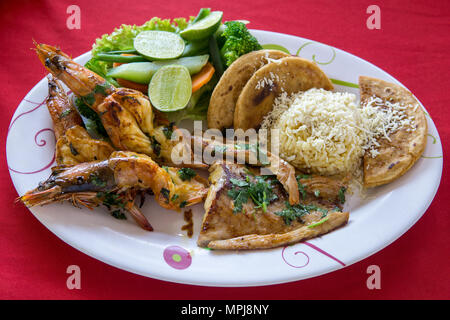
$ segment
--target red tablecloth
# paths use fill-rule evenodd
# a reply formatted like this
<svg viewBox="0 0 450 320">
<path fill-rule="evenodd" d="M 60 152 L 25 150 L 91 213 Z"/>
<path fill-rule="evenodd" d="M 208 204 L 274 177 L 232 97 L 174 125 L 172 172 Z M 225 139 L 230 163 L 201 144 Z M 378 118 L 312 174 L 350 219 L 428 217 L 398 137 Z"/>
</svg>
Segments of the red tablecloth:
<svg viewBox="0 0 450 320">
<path fill-rule="evenodd" d="M 153 16 L 172 17 L 195 15 L 202 6 L 224 11 L 224 20 L 244 19 L 252 21 L 249 27 L 301 36 L 331 45 L 361 57 L 387 71 L 410 89 L 426 107 L 438 128 L 445 150 L 449 147 L 450 129 L 450 99 L 448 93 L 450 86 L 450 1 L 376 1 L 381 10 L 381 30 L 370 30 L 366 27 L 367 9 L 374 1 L 183 1 L 175 0 L 153 1 L 109 0 L 85 1 L 15 0 L 0 2 L 0 39 L 2 43 L 0 54 L 1 99 L 0 120 L 3 151 L 9 122 L 17 106 L 26 94 L 46 73 L 31 50 L 33 38 L 41 42 L 58 45 L 73 56 L 86 52 L 97 36 L 110 32 L 119 24 L 141 24 Z M 315 278 L 286 284 L 254 288 L 212 288 L 175 284 L 143 277 L 120 270 L 88 257 L 61 241 L 49 231 L 22 205 L 13 203 L 17 195 L 12 183 L 6 166 L 6 154 L 2 153 L 0 198 L 3 205 L 0 216 L 0 298 L 27 299 L 141 299 L 394 299 L 450 298 L 450 269 L 449 262 L 450 242 L 449 191 L 448 172 L 445 166 L 439 191 L 425 215 L 402 237 L 380 252 L 360 262 L 335 272 Z M 80 266 L 82 273 L 82 290 L 69 290 L 66 286 L 66 267 L 74 264 Z M 70 30 L 66 27 L 67 7 L 76 3 L 81 9 L 81 30 Z M 367 269 L 371 264 L 381 267 L 381 290 L 369 290 L 366 285 Z"/>
</svg>

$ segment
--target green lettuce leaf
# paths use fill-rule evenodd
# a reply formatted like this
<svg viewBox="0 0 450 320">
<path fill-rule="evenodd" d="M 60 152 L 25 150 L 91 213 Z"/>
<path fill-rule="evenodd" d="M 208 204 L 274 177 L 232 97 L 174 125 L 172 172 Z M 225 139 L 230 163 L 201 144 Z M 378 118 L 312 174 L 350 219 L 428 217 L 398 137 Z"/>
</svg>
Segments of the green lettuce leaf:
<svg viewBox="0 0 450 320">
<path fill-rule="evenodd" d="M 173 32 L 177 33 L 186 28 L 196 17 L 192 16 L 188 19 L 184 18 L 166 19 L 155 17 L 140 26 L 134 25 L 128 25 L 124 24 L 117 28 L 110 34 L 106 34 L 97 39 L 94 44 L 91 51 L 93 58 L 87 62 L 85 66 L 89 69 L 95 72 L 104 78 L 113 85 L 117 87 L 119 86 L 113 78 L 105 76 L 112 67 L 112 62 L 99 61 L 95 57 L 98 53 L 121 50 L 128 50 L 133 49 L 134 38 L 142 31 L 155 30 Z M 183 119 L 200 120 L 206 119 L 206 112 L 209 105 L 211 94 L 218 80 L 215 75 L 212 80 L 193 94 L 189 103 L 185 109 L 175 112 L 166 113 L 170 121 L 178 123 Z"/>
<path fill-rule="evenodd" d="M 117 28 L 110 34 L 105 34 L 96 40 L 91 51 L 93 57 L 85 66 L 90 70 L 95 72 L 107 80 L 112 84 L 117 87 L 120 85 L 112 78 L 106 76 L 107 72 L 112 68 L 113 64 L 112 62 L 100 61 L 94 58 L 99 53 L 120 50 L 128 50 L 133 49 L 133 45 L 134 39 L 141 31 L 154 30 L 173 32 L 178 32 L 186 28 L 190 22 L 195 18 L 191 16 L 188 20 L 184 18 L 166 19 L 162 19 L 155 17 L 140 26 L 123 24 Z"/>
<path fill-rule="evenodd" d="M 100 61 L 94 58 L 91 58 L 85 65 L 85 67 L 94 72 L 102 77 L 111 84 L 116 87 L 119 87 L 119 85 L 115 79 L 111 77 L 107 76 L 107 72 L 112 68 L 113 64 L 114 63 L 110 62 Z"/>
<path fill-rule="evenodd" d="M 88 106 L 79 98 L 75 98 L 74 101 L 75 106 L 82 118 L 85 127 L 89 134 L 93 137 L 97 139 L 103 139 L 109 137 L 102 123 L 100 118 L 95 111 Z"/>
<path fill-rule="evenodd" d="M 93 56 L 101 52 L 104 52 L 120 50 L 126 50 L 133 49 L 133 42 L 136 35 L 143 31 L 153 30 L 174 32 L 178 32 L 186 28 L 190 22 L 195 17 L 191 17 L 187 20 L 184 18 L 166 19 L 162 19 L 155 17 L 140 26 L 123 24 L 118 28 L 117 28 L 110 34 L 106 34 L 96 40 L 91 51 Z"/>
</svg>

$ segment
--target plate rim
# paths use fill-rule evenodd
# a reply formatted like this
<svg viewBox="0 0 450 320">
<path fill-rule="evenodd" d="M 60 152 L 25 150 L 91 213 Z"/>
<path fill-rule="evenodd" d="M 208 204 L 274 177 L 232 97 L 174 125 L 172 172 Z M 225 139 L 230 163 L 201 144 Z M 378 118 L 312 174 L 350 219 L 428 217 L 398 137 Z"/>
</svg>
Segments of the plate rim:
<svg viewBox="0 0 450 320">
<path fill-rule="evenodd" d="M 36 214 L 32 210 L 28 209 L 39 222 L 43 224 L 46 228 L 64 242 L 75 249 L 93 258 L 118 269 L 150 278 L 169 282 L 199 286 L 218 287 L 250 287 L 272 285 L 297 281 L 312 278 L 342 269 L 361 261 L 379 252 L 390 245 L 402 236 L 414 226 L 424 215 L 433 201 L 439 188 L 442 177 L 443 169 L 443 155 L 439 160 L 439 181 L 435 185 L 432 195 L 423 205 L 415 219 L 410 221 L 407 227 L 401 230 L 397 229 L 396 234 L 390 234 L 389 241 L 378 242 L 377 248 L 369 252 L 367 250 L 362 254 L 358 255 L 354 255 L 352 260 L 347 260 L 345 266 L 338 266 L 329 268 L 324 272 L 319 271 L 310 273 L 306 276 L 292 274 L 292 276 L 272 281 L 263 280 L 240 284 L 238 283 L 216 281 L 218 282 L 204 282 L 196 280 L 189 280 L 189 277 L 180 276 L 176 277 L 165 276 L 157 271 L 150 274 L 133 269 L 125 264 L 121 264 L 99 255 L 94 251 L 78 246 L 79 244 L 68 241 L 64 235 L 60 232 L 51 228 L 51 224 L 47 223 Z M 365 63 L 389 76 L 402 86 L 408 88 L 390 74 L 381 68 L 366 60 L 351 53 L 324 43 L 295 35 L 263 30 L 257 29 L 251 29 L 252 32 L 269 34 L 271 36 L 281 36 L 294 37 L 301 41 L 309 41 L 314 43 L 332 48 L 337 51 Z M 11 119 L 8 129 L 5 146 L 6 155 L 9 173 L 14 186 L 17 192 L 15 180 L 9 166 L 8 148 L 7 147 L 9 131 L 16 117 L 19 107 L 27 97 L 40 88 L 46 80 L 46 76 L 39 80 L 32 89 L 28 91 L 24 97 L 19 103 Z M 91 55 L 90 50 L 74 58 L 74 60 L 82 59 Z M 443 151 L 438 130 L 430 115 L 430 120 L 436 129 L 437 136 L 439 140 L 441 152 Z M 424 109 L 428 112 L 418 98 L 414 96 Z"/>
</svg>

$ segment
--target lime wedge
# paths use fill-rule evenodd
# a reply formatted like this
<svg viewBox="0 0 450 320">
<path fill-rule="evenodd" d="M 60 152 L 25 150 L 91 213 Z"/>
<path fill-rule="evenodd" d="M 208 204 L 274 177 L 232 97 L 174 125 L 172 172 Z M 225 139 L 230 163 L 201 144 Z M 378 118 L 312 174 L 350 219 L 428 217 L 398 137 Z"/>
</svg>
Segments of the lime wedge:
<svg viewBox="0 0 450 320">
<path fill-rule="evenodd" d="M 179 57 L 183 52 L 185 47 L 185 43 L 179 35 L 175 33 L 164 31 L 142 31 L 135 37 L 134 42 L 134 48 L 141 54 L 151 60 L 158 60 L 173 59 Z"/>
<path fill-rule="evenodd" d="M 186 107 L 190 99 L 192 92 L 192 84 L 190 74 L 187 68 L 181 65 L 168 65 L 159 69 L 154 75 L 150 83 L 148 95 L 153 106 L 160 111 L 168 112 L 180 110 Z"/>
<path fill-rule="evenodd" d="M 187 28 L 180 32 L 181 37 L 186 40 L 193 41 L 207 38 L 208 37 L 213 34 L 220 25 L 222 20 L 223 12 L 221 11 L 213 11 L 208 15 L 189 26 Z"/>
</svg>

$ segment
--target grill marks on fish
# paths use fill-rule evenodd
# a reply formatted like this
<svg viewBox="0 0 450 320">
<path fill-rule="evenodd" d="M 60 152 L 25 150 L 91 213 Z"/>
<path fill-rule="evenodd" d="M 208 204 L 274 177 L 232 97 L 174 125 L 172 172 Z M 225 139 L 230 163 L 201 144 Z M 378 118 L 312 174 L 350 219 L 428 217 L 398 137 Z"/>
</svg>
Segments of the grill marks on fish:
<svg viewBox="0 0 450 320">
<path fill-rule="evenodd" d="M 330 194 L 330 190 L 324 190 L 323 194 L 328 196 L 316 197 L 313 190 L 307 189 L 307 196 L 302 200 L 301 204 L 319 208 L 317 210 L 313 210 L 303 217 L 286 224 L 284 218 L 277 214 L 288 207 L 288 195 L 280 183 L 274 183 L 272 189 L 277 198 L 269 203 L 265 212 L 254 204 L 250 199 L 244 204 L 241 212 L 233 212 L 233 201 L 227 193 L 234 186 L 230 179 L 241 179 L 247 176 L 246 166 L 223 162 L 214 164 L 211 168 L 210 178 L 211 186 L 205 204 L 205 212 L 199 237 L 197 242 L 199 246 L 220 249 L 253 249 L 273 247 L 296 242 L 330 231 L 347 222 L 349 213 L 339 211 L 338 195 Z M 318 229 L 307 227 L 322 220 L 325 210 L 329 219 L 316 227 L 324 226 Z M 334 180 L 328 179 L 330 184 L 338 184 Z M 251 236 L 251 241 L 247 238 Z M 237 239 L 242 238 L 241 242 Z M 295 231 L 300 229 L 304 231 Z"/>
</svg>

